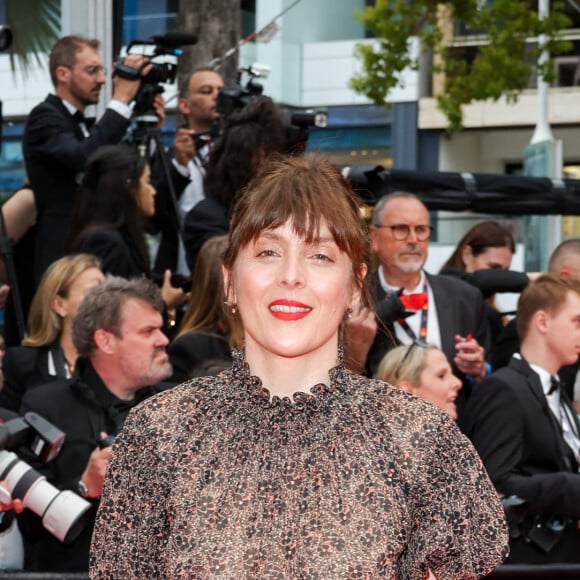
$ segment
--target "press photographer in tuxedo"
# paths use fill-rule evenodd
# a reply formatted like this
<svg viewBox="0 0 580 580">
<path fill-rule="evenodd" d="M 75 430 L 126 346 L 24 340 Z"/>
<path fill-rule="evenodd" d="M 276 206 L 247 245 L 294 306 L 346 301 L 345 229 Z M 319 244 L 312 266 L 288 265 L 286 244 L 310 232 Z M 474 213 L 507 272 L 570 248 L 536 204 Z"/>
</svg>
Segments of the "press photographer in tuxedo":
<svg viewBox="0 0 580 580">
<path fill-rule="evenodd" d="M 35 276 L 36 282 L 49 265 L 64 254 L 64 243 L 69 229 L 74 197 L 78 184 L 78 175 L 84 170 L 88 157 L 101 145 L 120 143 L 129 126 L 132 110 L 130 106 L 140 86 L 140 81 L 113 76 L 113 98 L 98 122 L 83 117 L 86 106 L 98 104 L 101 90 L 107 79 L 106 71 L 98 51 L 99 41 L 76 36 L 66 36 L 56 42 L 50 53 L 49 66 L 54 92 L 32 110 L 27 120 L 23 140 L 23 149 L 27 174 L 34 192 L 37 211 L 37 221 L 35 251 Z M 132 54 L 123 59 L 126 66 L 148 72 L 147 58 L 141 55 Z M 162 97 L 158 94 L 155 103 L 155 111 L 162 123 L 164 117 Z"/>
</svg>

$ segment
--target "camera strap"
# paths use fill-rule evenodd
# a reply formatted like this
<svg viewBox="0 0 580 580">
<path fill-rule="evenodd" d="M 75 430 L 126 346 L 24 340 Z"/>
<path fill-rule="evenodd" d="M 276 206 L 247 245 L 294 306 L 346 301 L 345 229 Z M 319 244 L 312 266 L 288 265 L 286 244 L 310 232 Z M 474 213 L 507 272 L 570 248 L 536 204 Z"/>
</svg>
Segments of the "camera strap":
<svg viewBox="0 0 580 580">
<path fill-rule="evenodd" d="M 128 80 L 136 81 L 141 79 L 141 70 L 127 65 L 121 60 L 116 62 L 114 70 L 113 75 Z"/>
</svg>

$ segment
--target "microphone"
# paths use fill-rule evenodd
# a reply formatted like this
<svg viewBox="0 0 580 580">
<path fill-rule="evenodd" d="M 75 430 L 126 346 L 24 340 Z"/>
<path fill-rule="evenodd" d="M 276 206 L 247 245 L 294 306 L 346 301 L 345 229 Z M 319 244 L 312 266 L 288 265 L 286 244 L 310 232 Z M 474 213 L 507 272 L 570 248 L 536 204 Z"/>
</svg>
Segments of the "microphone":
<svg viewBox="0 0 580 580">
<path fill-rule="evenodd" d="M 185 45 L 193 45 L 197 43 L 197 37 L 195 34 L 183 32 L 173 31 L 174 32 L 169 32 L 164 35 L 157 35 L 153 36 L 153 41 L 158 45 L 168 48 L 176 48 Z"/>
</svg>

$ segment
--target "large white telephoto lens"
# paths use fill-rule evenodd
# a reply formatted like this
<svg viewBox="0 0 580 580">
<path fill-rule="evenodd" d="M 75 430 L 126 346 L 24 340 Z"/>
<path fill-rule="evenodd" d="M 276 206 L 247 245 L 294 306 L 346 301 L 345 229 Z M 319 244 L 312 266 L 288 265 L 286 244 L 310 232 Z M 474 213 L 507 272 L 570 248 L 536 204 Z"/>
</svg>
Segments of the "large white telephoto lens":
<svg viewBox="0 0 580 580">
<path fill-rule="evenodd" d="M 71 490 L 61 491 L 48 482 L 46 478 L 23 461 L 13 452 L 2 450 L 0 454 L 0 480 L 4 480 L 14 498 L 21 499 L 24 506 L 41 517 L 44 528 L 65 544 L 74 540 L 82 530 L 86 522 L 87 512 L 92 505 Z"/>
</svg>

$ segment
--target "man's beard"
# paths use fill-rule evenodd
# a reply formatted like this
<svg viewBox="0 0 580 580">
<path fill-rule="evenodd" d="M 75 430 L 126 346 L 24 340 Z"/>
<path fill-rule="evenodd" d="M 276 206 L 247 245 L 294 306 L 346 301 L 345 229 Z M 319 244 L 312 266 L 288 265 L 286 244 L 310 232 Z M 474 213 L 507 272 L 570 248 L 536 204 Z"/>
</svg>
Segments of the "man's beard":
<svg viewBox="0 0 580 580">
<path fill-rule="evenodd" d="M 77 88 L 76 84 L 72 82 L 70 90 L 72 95 L 86 107 L 87 106 L 98 104 L 100 97 L 100 89 L 93 97 L 92 91 L 87 93 L 81 93 Z"/>
<path fill-rule="evenodd" d="M 426 258 L 420 248 L 414 245 L 409 245 L 400 249 L 397 253 L 395 262 L 399 270 L 405 273 L 414 273 L 418 272 L 423 268 Z M 417 257 L 407 257 L 403 262 L 400 255 L 409 252 L 415 252 L 421 254 Z"/>
</svg>

